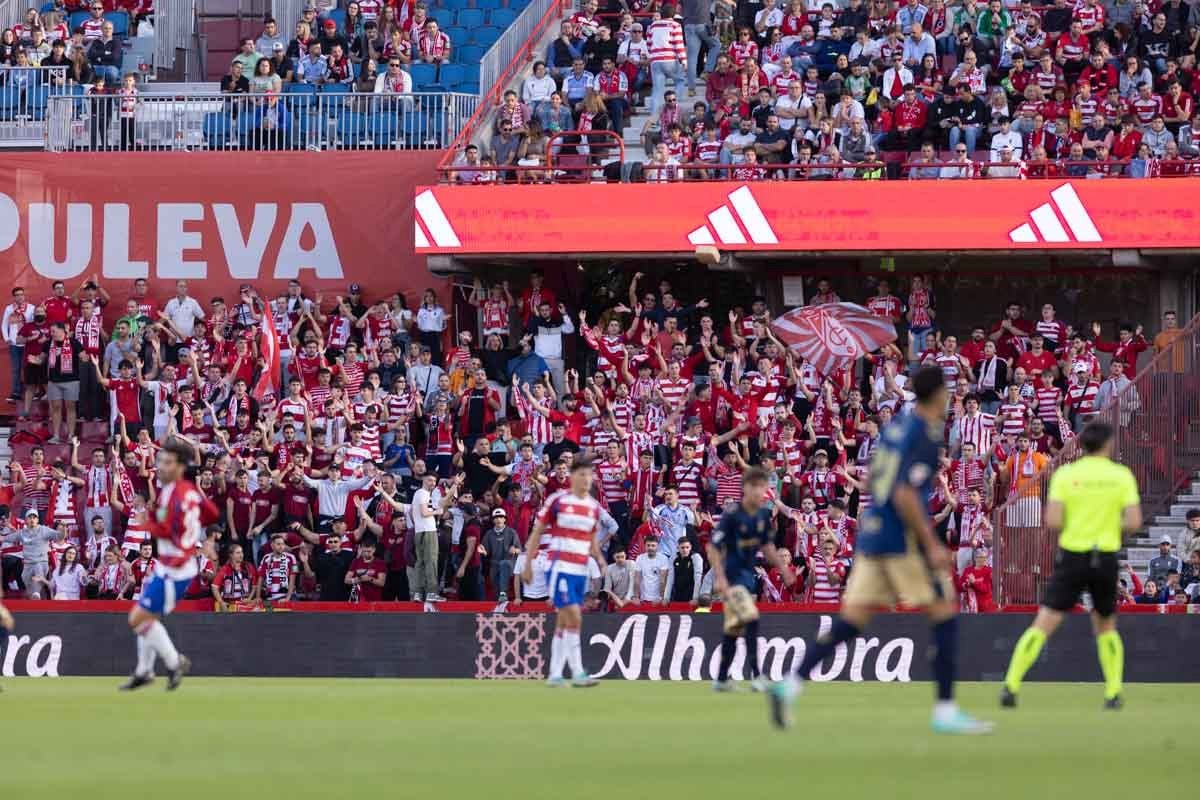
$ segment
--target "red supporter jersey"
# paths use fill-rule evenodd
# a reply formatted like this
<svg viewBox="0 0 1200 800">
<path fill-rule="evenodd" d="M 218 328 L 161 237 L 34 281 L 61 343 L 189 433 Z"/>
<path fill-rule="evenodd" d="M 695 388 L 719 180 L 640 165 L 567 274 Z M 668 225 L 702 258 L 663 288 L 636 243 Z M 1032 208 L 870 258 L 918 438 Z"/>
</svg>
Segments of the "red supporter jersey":
<svg viewBox="0 0 1200 800">
<path fill-rule="evenodd" d="M 287 595 L 289 579 L 299 573 L 297 558 L 291 553 L 287 552 L 279 553 L 270 552 L 261 560 L 258 571 L 263 583 L 263 593 L 265 598 L 274 599 L 282 599 Z"/>
</svg>

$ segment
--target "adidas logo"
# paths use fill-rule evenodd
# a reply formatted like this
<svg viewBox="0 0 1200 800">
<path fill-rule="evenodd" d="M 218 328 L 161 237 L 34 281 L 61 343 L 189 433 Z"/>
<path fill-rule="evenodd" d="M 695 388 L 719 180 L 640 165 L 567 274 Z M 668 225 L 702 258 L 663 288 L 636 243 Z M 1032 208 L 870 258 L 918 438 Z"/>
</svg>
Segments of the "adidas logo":
<svg viewBox="0 0 1200 800">
<path fill-rule="evenodd" d="M 461 242 L 432 191 L 427 189 L 416 197 L 414 203 L 414 236 L 415 250 L 426 249 L 435 246 L 441 248 L 457 248 L 462 246 Z"/>
<path fill-rule="evenodd" d="M 1050 192 L 1051 201 L 1041 205 L 1029 212 L 1030 222 L 1021 225 L 1009 232 L 1011 242 L 1022 244 L 1079 242 L 1097 243 L 1104 241 L 1092 219 L 1072 186 L 1067 183 Z"/>
<path fill-rule="evenodd" d="M 708 222 L 688 234 L 688 241 L 695 246 L 722 244 L 726 245 L 755 244 L 778 244 L 778 238 L 767 220 L 748 186 L 744 186 L 728 194 L 728 202 L 708 214 Z"/>
</svg>

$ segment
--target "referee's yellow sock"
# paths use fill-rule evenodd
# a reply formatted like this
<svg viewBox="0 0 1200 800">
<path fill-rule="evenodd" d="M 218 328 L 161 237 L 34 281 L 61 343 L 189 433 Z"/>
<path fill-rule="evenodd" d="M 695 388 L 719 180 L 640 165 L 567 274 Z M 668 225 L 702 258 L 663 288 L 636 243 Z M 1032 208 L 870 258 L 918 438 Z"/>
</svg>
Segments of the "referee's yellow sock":
<svg viewBox="0 0 1200 800">
<path fill-rule="evenodd" d="M 1124 651 L 1122 639 L 1116 629 L 1099 634 L 1096 638 L 1099 659 L 1105 682 L 1105 699 L 1112 699 L 1121 693 L 1123 681 Z"/>
<path fill-rule="evenodd" d="M 1021 636 L 1014 649 L 1005 678 L 1005 685 L 1011 693 L 1017 694 L 1024 676 L 1034 664 L 1047 638 L 1045 633 L 1038 628 L 1030 627 Z"/>
</svg>

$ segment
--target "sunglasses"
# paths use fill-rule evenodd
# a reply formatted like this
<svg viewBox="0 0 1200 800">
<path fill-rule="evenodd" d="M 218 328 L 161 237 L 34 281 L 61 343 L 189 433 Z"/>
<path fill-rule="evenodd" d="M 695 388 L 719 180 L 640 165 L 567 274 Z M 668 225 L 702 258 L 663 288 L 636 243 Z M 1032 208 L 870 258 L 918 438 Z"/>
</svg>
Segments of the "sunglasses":
<svg viewBox="0 0 1200 800">
<path fill-rule="evenodd" d="M 958 153 L 964 153 L 964 154 L 968 151 L 964 148 L 956 149 L 957 154 Z"/>
</svg>

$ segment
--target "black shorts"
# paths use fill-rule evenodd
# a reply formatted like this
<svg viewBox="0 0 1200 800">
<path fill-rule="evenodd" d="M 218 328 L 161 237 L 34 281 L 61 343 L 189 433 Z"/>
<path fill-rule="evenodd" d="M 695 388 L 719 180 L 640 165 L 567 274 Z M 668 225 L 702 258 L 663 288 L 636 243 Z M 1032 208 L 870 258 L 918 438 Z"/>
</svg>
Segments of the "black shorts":
<svg viewBox="0 0 1200 800">
<path fill-rule="evenodd" d="M 1074 608 L 1085 590 L 1091 595 L 1094 609 L 1102 618 L 1112 616 L 1116 609 L 1119 565 L 1117 553 L 1095 552 L 1081 553 L 1059 550 L 1055 558 L 1055 568 L 1041 605 L 1052 610 L 1066 612 Z"/>
</svg>

